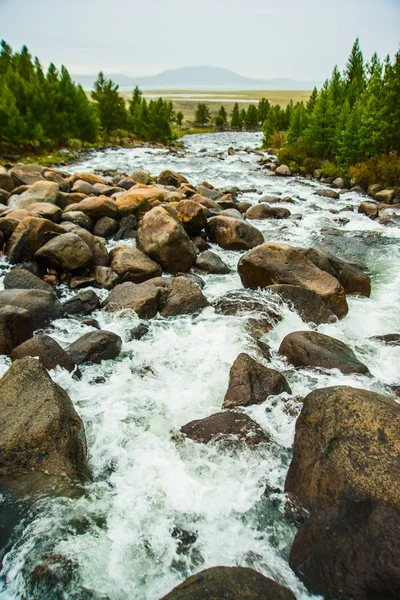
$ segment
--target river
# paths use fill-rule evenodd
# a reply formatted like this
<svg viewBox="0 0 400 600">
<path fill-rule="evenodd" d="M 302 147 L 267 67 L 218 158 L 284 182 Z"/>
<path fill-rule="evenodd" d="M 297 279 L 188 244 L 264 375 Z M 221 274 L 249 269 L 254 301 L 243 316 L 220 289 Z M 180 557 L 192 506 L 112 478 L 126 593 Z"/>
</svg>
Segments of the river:
<svg viewBox="0 0 400 600">
<path fill-rule="evenodd" d="M 93 481 L 86 486 L 85 494 L 78 499 L 46 498 L 31 507 L 13 533 L 3 559 L 0 588 L 0 600 L 36 599 L 27 582 L 35 566 L 51 555 L 70 566 L 57 571 L 51 590 L 41 600 L 66 599 L 157 600 L 192 573 L 215 565 L 250 566 L 292 589 L 299 600 L 311 597 L 288 566 L 288 554 L 296 529 L 284 516 L 284 483 L 291 456 L 296 416 L 301 409 L 301 398 L 315 388 L 336 385 L 349 385 L 388 394 L 388 385 L 400 385 L 400 347 L 386 346 L 370 336 L 400 331 L 400 226 L 384 226 L 356 212 L 363 197 L 354 192 L 343 193 L 338 201 L 314 195 L 321 184 L 301 178 L 279 178 L 258 167 L 259 155 L 243 150 L 261 145 L 259 133 L 217 133 L 184 137 L 185 157 L 177 157 L 164 150 L 139 148 L 111 150 L 94 154 L 67 170 L 117 169 L 128 173 L 141 168 L 155 175 L 168 168 L 184 174 L 194 185 L 206 180 L 216 187 L 258 189 L 239 198 L 256 203 L 265 193 L 293 197 L 295 204 L 285 205 L 302 220 L 269 220 L 251 222 L 263 232 L 266 241 L 286 242 L 298 246 L 317 246 L 340 257 L 365 262 L 372 277 L 372 298 L 348 297 L 349 315 L 340 322 L 321 325 L 315 329 L 345 342 L 369 369 L 372 375 L 344 375 L 337 370 L 293 369 L 276 353 L 280 343 L 287 333 L 311 328 L 298 315 L 265 292 L 246 292 L 250 297 L 261 293 L 283 318 L 265 338 L 273 351 L 269 366 L 285 374 L 294 393 L 271 397 L 262 404 L 244 410 L 273 437 L 268 447 L 225 452 L 189 440 L 177 441 L 171 434 L 193 419 L 202 418 L 220 410 L 227 387 L 230 367 L 239 353 L 245 351 L 261 360 L 242 316 L 222 316 L 209 306 L 198 315 L 152 319 L 149 333 L 139 341 L 126 341 L 126 332 L 139 322 L 133 314 L 93 313 L 102 327 L 118 334 L 125 340 L 121 354 L 116 360 L 83 367 L 82 381 L 77 381 L 59 367 L 51 375 L 68 393 L 85 424 Z M 206 275 L 204 292 L 210 302 L 241 285 L 236 266 L 242 252 L 224 251 L 215 245 L 214 250 L 233 268 L 230 275 Z M 78 319 L 59 319 L 49 332 L 63 347 L 91 329 Z M 9 359 L 1 356 L 0 375 L 9 367 Z M 239 151 L 230 157 L 226 150 L 232 146 Z"/>
</svg>

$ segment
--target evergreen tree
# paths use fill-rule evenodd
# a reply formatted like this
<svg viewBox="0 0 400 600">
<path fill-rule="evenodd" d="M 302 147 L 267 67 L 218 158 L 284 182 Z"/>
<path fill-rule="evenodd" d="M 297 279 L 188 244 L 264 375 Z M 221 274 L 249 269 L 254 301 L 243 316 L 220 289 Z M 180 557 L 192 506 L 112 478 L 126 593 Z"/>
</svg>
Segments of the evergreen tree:
<svg viewBox="0 0 400 600">
<path fill-rule="evenodd" d="M 310 97 L 307 102 L 306 107 L 306 111 L 308 115 L 312 114 L 318 99 L 318 92 L 316 87 L 315 86 Z"/>
<path fill-rule="evenodd" d="M 224 106 L 221 106 L 217 114 L 221 119 L 222 125 L 226 125 L 227 121 L 227 114 L 226 110 Z"/>
<path fill-rule="evenodd" d="M 298 138 L 303 135 L 305 130 L 307 126 L 307 112 L 303 102 L 301 102 L 294 108 L 291 119 L 286 140 L 286 142 L 289 146 L 295 144 Z"/>
<path fill-rule="evenodd" d="M 120 95 L 118 91 L 119 86 L 113 83 L 111 79 L 106 79 L 101 71 L 94 85 L 94 90 L 92 93 L 93 100 L 97 103 L 97 107 L 100 123 L 104 131 L 109 135 L 114 130 L 127 127 L 127 112 L 124 99 Z"/>
<path fill-rule="evenodd" d="M 270 104 L 268 100 L 264 98 L 260 99 L 262 100 L 259 100 L 258 107 L 258 113 L 259 121 L 261 124 L 262 127 L 270 109 Z"/>
<path fill-rule="evenodd" d="M 329 158 L 335 142 L 336 120 L 335 109 L 328 90 L 328 85 L 326 82 L 320 93 L 318 101 L 310 117 L 306 134 L 315 149 L 318 156 L 324 159 Z"/>
<path fill-rule="evenodd" d="M 365 71 L 363 54 L 362 54 L 359 43 L 359 39 L 357 38 L 353 45 L 352 50 L 345 69 L 344 76 L 346 91 L 346 97 L 351 107 L 353 106 L 365 88 Z"/>
<path fill-rule="evenodd" d="M 184 116 L 183 112 L 179 111 L 176 114 L 175 118 L 177 126 L 180 128 L 182 127 Z"/>
<path fill-rule="evenodd" d="M 259 117 L 258 116 L 258 111 L 255 105 L 251 104 L 250 104 L 247 111 L 245 120 L 246 128 L 250 130 L 253 130 L 258 128 Z"/>
<path fill-rule="evenodd" d="M 241 129 L 242 125 L 242 122 L 239 110 L 239 104 L 236 102 L 233 109 L 231 117 L 231 127 L 234 129 Z"/>
<path fill-rule="evenodd" d="M 195 115 L 195 122 L 201 126 L 202 127 L 204 127 L 206 123 L 208 123 L 211 117 L 210 112 L 206 104 L 202 103 L 198 103 Z"/>
</svg>

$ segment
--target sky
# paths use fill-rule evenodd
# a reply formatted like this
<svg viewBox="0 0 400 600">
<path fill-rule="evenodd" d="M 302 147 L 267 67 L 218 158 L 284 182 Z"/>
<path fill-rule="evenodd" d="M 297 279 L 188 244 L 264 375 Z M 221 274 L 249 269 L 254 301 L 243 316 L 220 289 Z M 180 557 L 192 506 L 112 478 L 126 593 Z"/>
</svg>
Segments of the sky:
<svg viewBox="0 0 400 600">
<path fill-rule="evenodd" d="M 33 55 L 38 57 L 46 68 L 51 60 L 58 66 L 64 63 L 72 74 L 113 73 L 142 76 L 155 74 L 167 69 L 185 66 L 208 65 L 228 68 L 247 77 L 268 78 L 287 78 L 303 81 L 321 81 L 329 76 L 335 63 L 343 70 L 355 38 L 359 37 L 364 56 L 368 58 L 376 51 L 381 58 L 398 51 L 400 43 L 400 0 L 0 0 L 0 39 L 5 39 L 16 51 L 25 43 Z"/>
</svg>

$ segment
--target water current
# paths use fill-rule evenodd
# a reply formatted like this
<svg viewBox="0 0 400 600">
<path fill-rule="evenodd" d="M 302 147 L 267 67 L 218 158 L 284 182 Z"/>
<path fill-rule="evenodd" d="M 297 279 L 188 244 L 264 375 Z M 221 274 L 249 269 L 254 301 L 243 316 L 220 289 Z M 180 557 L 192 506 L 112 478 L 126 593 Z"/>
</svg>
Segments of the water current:
<svg viewBox="0 0 400 600">
<path fill-rule="evenodd" d="M 301 178 L 279 178 L 258 166 L 259 155 L 245 150 L 260 146 L 261 134 L 223 133 L 186 136 L 184 157 L 176 156 L 162 149 L 120 149 L 98 152 L 67 170 L 115 169 L 128 173 L 141 168 L 155 175 L 167 168 L 181 172 L 195 185 L 207 180 L 216 187 L 258 190 L 242 194 L 239 198 L 256 204 L 262 195 L 291 196 L 295 204 L 285 205 L 302 219 L 252 221 L 268 240 L 300 246 L 317 246 L 341 257 L 366 263 L 372 278 L 372 298 L 348 297 L 349 315 L 343 320 L 313 328 L 348 343 L 372 375 L 344 375 L 337 370 L 292 368 L 276 353 L 282 338 L 291 331 L 311 329 L 294 311 L 266 292 L 245 292 L 250 297 L 257 296 L 272 304 L 282 319 L 264 339 L 271 347 L 271 360 L 267 363 L 260 355 L 246 325 L 247 316 L 223 316 L 209 306 L 196 316 L 157 317 L 149 322 L 150 332 L 139 341 L 127 341 L 127 332 L 139 322 L 135 314 L 94 313 L 102 328 L 118 333 L 124 341 L 121 355 L 115 360 L 84 366 L 82 380 L 77 381 L 59 367 L 50 373 L 54 380 L 66 389 L 85 424 L 93 482 L 88 482 L 81 498 L 43 498 L 18 518 L 2 560 L 0 600 L 36 599 L 28 584 L 34 567 L 53 556 L 59 565 L 46 599 L 64 599 L 157 600 L 192 573 L 214 565 L 250 566 L 292 589 L 299 600 L 311 597 L 288 566 L 288 553 L 297 528 L 285 518 L 283 485 L 291 457 L 296 417 L 301 409 L 301 398 L 314 389 L 334 385 L 349 385 L 387 394 L 390 385 L 400 385 L 400 347 L 386 346 L 370 336 L 400 331 L 400 226 L 384 226 L 356 212 L 363 197 L 353 192 L 343 193 L 337 201 L 314 195 L 321 184 Z M 239 353 L 244 351 L 286 375 L 293 393 L 267 398 L 263 404 L 243 409 L 271 435 L 272 442 L 257 449 L 240 448 L 232 451 L 179 439 L 173 435 L 184 423 L 219 412 L 227 387 L 230 367 Z M 242 253 L 211 247 L 233 268 L 229 275 L 205 275 L 204 291 L 210 302 L 241 286 L 236 267 Z M 91 329 L 78 318 L 57 320 L 49 333 L 64 347 Z M 11 361 L 1 357 L 0 374 L 6 371 Z M 232 146 L 238 151 L 232 156 L 226 151 Z M 64 289 L 63 298 L 72 294 Z"/>
</svg>

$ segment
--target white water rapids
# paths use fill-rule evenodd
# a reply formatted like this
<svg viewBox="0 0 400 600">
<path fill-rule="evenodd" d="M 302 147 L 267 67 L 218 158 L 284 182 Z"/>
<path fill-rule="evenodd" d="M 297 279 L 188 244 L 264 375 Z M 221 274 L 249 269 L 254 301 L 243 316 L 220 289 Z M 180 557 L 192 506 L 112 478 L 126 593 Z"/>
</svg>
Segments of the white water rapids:
<svg viewBox="0 0 400 600">
<path fill-rule="evenodd" d="M 315 388 L 344 384 L 388 394 L 388 385 L 400 385 L 400 349 L 368 338 L 377 334 L 400 332 L 400 226 L 383 226 L 356 212 L 362 196 L 350 192 L 341 195 L 340 200 L 330 200 L 313 194 L 320 184 L 299 178 L 278 178 L 257 167 L 258 156 L 243 149 L 261 145 L 260 134 L 220 133 L 184 137 L 187 153 L 182 159 L 162 150 L 139 148 L 98 152 L 67 170 L 116 169 L 128 173 L 141 168 L 155 175 L 168 168 L 178 171 L 195 184 L 207 180 L 216 187 L 256 188 L 259 193 L 244 193 L 239 199 L 256 203 L 265 194 L 291 196 L 296 204 L 283 205 L 303 219 L 251 221 L 263 232 L 266 241 L 286 242 L 298 246 L 318 246 L 339 257 L 366 262 L 372 277 L 372 298 L 348 298 L 349 315 L 340 322 L 318 326 L 317 330 L 346 342 L 370 371 L 372 376 L 344 375 L 337 370 L 294 369 L 276 354 L 280 343 L 287 333 L 311 328 L 300 317 L 275 299 L 271 299 L 283 318 L 264 339 L 271 346 L 272 358 L 268 363 L 258 354 L 243 317 L 222 316 L 209 306 L 198 315 L 151 319 L 149 333 L 139 341 L 127 342 L 126 332 L 140 322 L 134 314 L 92 313 L 103 328 L 117 333 L 124 341 L 119 359 L 82 367 L 83 377 L 79 382 L 59 367 L 50 374 L 67 391 L 85 425 L 93 482 L 86 485 L 86 493 L 78 499 L 48 498 L 32 508 L 14 532 L 3 559 L 0 588 L 0 600 L 34 599 L 26 584 L 32 569 L 50 555 L 72 560 L 72 574 L 41 600 L 90 598 L 116 600 L 157 600 L 192 573 L 214 565 L 250 566 L 292 589 L 298 600 L 310 597 L 288 565 L 288 552 L 297 529 L 284 518 L 284 482 L 291 456 L 296 416 L 301 408 L 300 399 Z M 267 446 L 230 452 L 188 440 L 178 441 L 171 435 L 187 422 L 219 412 L 227 387 L 230 367 L 239 353 L 245 351 L 285 375 L 294 393 L 271 397 L 262 404 L 244 410 L 273 437 Z M 211 300 L 241 286 L 236 267 L 242 253 L 212 248 L 233 268 L 230 275 L 205 275 L 205 295 Z M 80 323 L 84 317 L 58 320 L 48 332 L 64 347 L 92 328 Z M 11 361 L 1 357 L 0 374 L 5 372 Z M 226 150 L 231 146 L 242 150 L 230 157 Z M 347 207 L 346 211 L 335 214 L 329 211 Z"/>
</svg>

